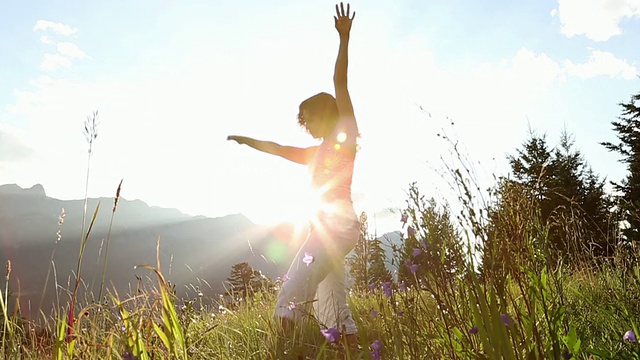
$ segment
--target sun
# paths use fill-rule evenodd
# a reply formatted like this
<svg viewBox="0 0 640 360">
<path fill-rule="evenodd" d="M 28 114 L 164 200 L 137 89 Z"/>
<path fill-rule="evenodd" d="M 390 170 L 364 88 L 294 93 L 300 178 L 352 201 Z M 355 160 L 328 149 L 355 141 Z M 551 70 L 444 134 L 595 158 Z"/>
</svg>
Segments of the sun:
<svg viewBox="0 0 640 360">
<path fill-rule="evenodd" d="M 318 192 L 313 190 L 310 186 L 290 186 L 286 192 L 280 192 L 276 195 L 272 194 L 265 194 L 264 198 L 259 199 L 255 199 L 245 215 L 252 221 L 263 225 L 272 226 L 283 224 L 290 224 L 294 225 L 296 229 L 303 229 L 309 226 L 310 222 L 316 217 L 319 210 L 323 208 Z"/>
</svg>

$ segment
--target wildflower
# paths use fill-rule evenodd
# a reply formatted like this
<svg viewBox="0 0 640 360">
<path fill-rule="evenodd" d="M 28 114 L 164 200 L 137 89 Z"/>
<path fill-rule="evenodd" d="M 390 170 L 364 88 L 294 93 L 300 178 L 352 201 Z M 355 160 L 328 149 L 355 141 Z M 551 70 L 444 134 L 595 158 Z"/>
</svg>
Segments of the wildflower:
<svg viewBox="0 0 640 360">
<path fill-rule="evenodd" d="M 469 333 L 473 335 L 477 334 L 478 330 L 478 328 L 479 327 L 475 326 L 469 330 Z"/>
<path fill-rule="evenodd" d="M 307 252 L 306 251 L 302 261 L 308 266 L 312 263 L 314 262 L 314 257 L 309 253 Z"/>
<path fill-rule="evenodd" d="M 288 310 L 292 311 L 296 309 L 296 306 L 294 302 L 289 302 L 288 309 Z"/>
<path fill-rule="evenodd" d="M 628 330 L 623 336 L 623 340 L 629 341 L 632 342 L 636 342 L 636 336 L 634 331 L 632 330 Z"/>
<path fill-rule="evenodd" d="M 382 345 L 380 341 L 379 340 L 375 340 L 370 346 L 370 347 L 372 351 L 370 352 L 372 360 L 380 360 L 381 358 L 381 353 Z"/>
<path fill-rule="evenodd" d="M 413 264 L 409 266 L 410 270 L 412 274 L 415 274 L 418 269 L 419 265 L 415 264 Z"/>
<path fill-rule="evenodd" d="M 136 356 L 135 356 L 130 352 L 124 352 L 122 356 L 123 360 L 137 360 L 140 359 Z"/>
<path fill-rule="evenodd" d="M 378 311 L 374 309 L 375 310 L 372 310 L 370 314 L 372 316 L 370 317 L 376 318 L 378 314 Z"/>
<path fill-rule="evenodd" d="M 376 289 L 377 285 L 374 283 L 370 284 L 368 286 L 371 292 L 372 290 L 372 292 Z"/>
<path fill-rule="evenodd" d="M 504 314 L 501 314 L 501 317 L 503 322 L 505 326 L 509 326 L 509 320 L 508 315 Z"/>
<path fill-rule="evenodd" d="M 400 291 L 405 292 L 407 289 L 406 283 L 403 280 L 398 286 L 398 287 Z"/>
<path fill-rule="evenodd" d="M 401 310 L 397 312 L 397 314 L 400 318 L 401 317 L 404 315 L 404 311 L 402 310 Z"/>
<path fill-rule="evenodd" d="M 405 213 L 401 215 L 401 219 L 400 221 L 404 224 L 406 224 L 408 220 L 408 215 Z"/>
<path fill-rule="evenodd" d="M 565 347 L 563 350 L 563 359 L 565 360 L 569 360 L 573 358 L 573 354 Z"/>
<path fill-rule="evenodd" d="M 391 283 L 389 282 L 383 282 L 382 285 L 382 290 L 386 297 L 390 297 L 392 296 Z"/>
<path fill-rule="evenodd" d="M 422 252 L 419 248 L 413 248 L 412 256 L 415 257 L 419 256 Z"/>
<path fill-rule="evenodd" d="M 330 328 L 321 330 L 322 335 L 325 337 L 328 342 L 332 343 L 337 341 L 339 337 L 339 333 L 337 329 L 333 327 Z"/>
<path fill-rule="evenodd" d="M 407 230 L 409 238 L 410 237 L 415 236 L 415 230 L 412 226 L 408 226 Z"/>
<path fill-rule="evenodd" d="M 285 282 L 291 278 L 286 274 L 282 277 L 282 282 Z"/>
</svg>

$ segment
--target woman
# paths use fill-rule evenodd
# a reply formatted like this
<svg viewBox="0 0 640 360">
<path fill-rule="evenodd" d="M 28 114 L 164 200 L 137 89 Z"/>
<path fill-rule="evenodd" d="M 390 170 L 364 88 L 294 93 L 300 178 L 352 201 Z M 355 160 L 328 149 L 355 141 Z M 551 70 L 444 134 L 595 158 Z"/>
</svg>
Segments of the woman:
<svg viewBox="0 0 640 360">
<path fill-rule="evenodd" d="M 313 138 L 322 140 L 320 145 L 307 148 L 291 147 L 241 136 L 229 136 L 228 139 L 264 152 L 282 157 L 293 162 L 308 165 L 312 179 L 312 185 L 317 192 L 322 204 L 316 216 L 311 222 L 309 235 L 291 264 L 282 286 L 275 311 L 275 317 L 281 320 L 285 329 L 290 329 L 293 324 L 309 313 L 309 304 L 316 302 L 316 317 L 322 326 L 339 330 L 350 345 L 355 345 L 357 330 L 346 301 L 344 258 L 354 247 L 359 235 L 359 224 L 351 199 L 351 188 L 358 133 L 358 129 L 347 85 L 348 47 L 350 31 L 355 12 L 351 16 L 349 3 L 346 8 L 341 4 L 336 6 L 335 27 L 339 34 L 340 44 L 334 72 L 335 98 L 328 93 L 320 93 L 302 102 L 299 107 L 298 122 Z"/>
</svg>

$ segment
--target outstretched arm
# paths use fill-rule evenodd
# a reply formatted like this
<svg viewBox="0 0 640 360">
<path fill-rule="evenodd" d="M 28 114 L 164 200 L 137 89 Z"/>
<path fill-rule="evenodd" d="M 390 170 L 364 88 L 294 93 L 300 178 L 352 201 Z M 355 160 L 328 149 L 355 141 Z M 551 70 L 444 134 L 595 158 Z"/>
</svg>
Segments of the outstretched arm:
<svg viewBox="0 0 640 360">
<path fill-rule="evenodd" d="M 279 156 L 293 162 L 301 164 L 309 164 L 317 149 L 317 146 L 306 148 L 301 148 L 289 146 L 283 146 L 274 142 L 258 140 L 243 136 L 230 135 L 226 139 L 235 141 L 239 144 L 245 144 L 257 150 L 270 154 Z"/>
<path fill-rule="evenodd" d="M 347 135 L 347 140 L 354 143 L 358 135 L 358 129 L 350 96 L 347 85 L 348 51 L 348 47 L 352 22 L 355 17 L 355 11 L 352 16 L 350 13 L 350 4 L 347 3 L 346 12 L 343 3 L 336 4 L 335 27 L 339 34 L 340 40 L 339 49 L 334 72 L 334 83 L 337 106 L 339 111 L 341 131 Z"/>
</svg>

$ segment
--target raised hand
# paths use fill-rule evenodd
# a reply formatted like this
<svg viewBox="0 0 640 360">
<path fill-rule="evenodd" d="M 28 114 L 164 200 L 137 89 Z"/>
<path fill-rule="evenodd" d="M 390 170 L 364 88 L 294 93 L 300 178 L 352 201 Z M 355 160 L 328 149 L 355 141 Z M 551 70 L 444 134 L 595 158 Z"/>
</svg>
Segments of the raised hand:
<svg viewBox="0 0 640 360">
<path fill-rule="evenodd" d="M 350 11 L 350 5 L 351 4 L 347 3 L 346 12 L 345 11 L 344 5 L 341 1 L 340 5 L 336 4 L 336 16 L 334 16 L 335 23 L 335 27 L 340 35 L 341 36 L 348 36 L 351 28 L 352 22 L 355 17 L 355 10 L 351 16 Z"/>
</svg>

